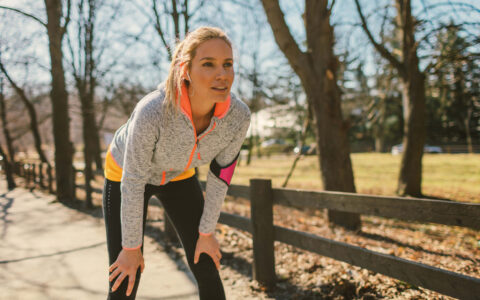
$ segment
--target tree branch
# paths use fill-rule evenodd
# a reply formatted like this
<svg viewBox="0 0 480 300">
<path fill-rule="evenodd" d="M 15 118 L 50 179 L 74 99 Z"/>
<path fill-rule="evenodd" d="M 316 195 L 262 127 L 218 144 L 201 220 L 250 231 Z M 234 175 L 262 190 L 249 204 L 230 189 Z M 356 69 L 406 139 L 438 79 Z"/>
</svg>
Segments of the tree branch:
<svg viewBox="0 0 480 300">
<path fill-rule="evenodd" d="M 382 45 L 375 41 L 375 40 L 372 34 L 367 25 L 366 20 L 362 12 L 359 2 L 359 0 L 355 0 L 356 7 L 362 23 L 362 28 L 377 51 L 386 59 L 397 69 L 400 74 L 404 74 L 405 72 L 404 68 L 404 64 L 397 59 Z"/>
<path fill-rule="evenodd" d="M 430 9 L 435 9 L 433 8 L 444 6 L 449 6 L 453 8 L 456 6 L 464 7 L 466 10 L 473 11 L 480 13 L 480 8 L 479 8 L 474 5 L 462 2 L 456 2 L 449 1 L 445 2 L 437 3 L 427 6 L 424 6 L 424 11 L 426 11 Z"/>
<path fill-rule="evenodd" d="M 157 8 L 156 1 L 157 0 L 152 0 L 152 6 L 155 16 L 155 28 L 161 39 L 166 49 L 170 60 L 172 59 L 172 51 L 165 38 L 165 36 L 161 26 L 159 13 Z"/>
<path fill-rule="evenodd" d="M 183 4 L 182 10 L 182 14 L 184 18 L 184 37 L 188 34 L 189 30 L 189 22 L 190 16 L 188 13 L 188 0 L 185 0 Z M 202 2 L 201 5 L 203 5 Z"/>
<path fill-rule="evenodd" d="M 15 8 L 8 7 L 4 6 L 0 6 L 0 9 L 12 10 L 13 11 L 19 13 L 36 21 L 42 25 L 42 26 L 46 28 L 47 26 L 47 24 L 43 22 L 43 21 L 36 17 L 32 15 Z"/>
<path fill-rule="evenodd" d="M 175 0 L 171 0 L 172 8 L 172 13 L 171 13 L 174 23 L 175 36 L 176 40 L 180 40 L 180 36 L 179 19 L 179 14 L 177 8 L 177 1 Z"/>
<path fill-rule="evenodd" d="M 67 3 L 67 16 L 66 16 L 64 25 L 61 28 L 61 35 L 63 36 L 65 33 L 67 29 L 67 27 L 70 21 L 71 5 L 71 0 L 68 0 Z"/>
<path fill-rule="evenodd" d="M 300 65 L 307 59 L 306 54 L 299 49 L 298 45 L 292 35 L 286 23 L 278 1 L 272 0 L 261 0 L 268 20 L 270 24 L 276 41 L 282 51 L 285 55 L 296 72 L 298 74 L 301 68 Z"/>
</svg>

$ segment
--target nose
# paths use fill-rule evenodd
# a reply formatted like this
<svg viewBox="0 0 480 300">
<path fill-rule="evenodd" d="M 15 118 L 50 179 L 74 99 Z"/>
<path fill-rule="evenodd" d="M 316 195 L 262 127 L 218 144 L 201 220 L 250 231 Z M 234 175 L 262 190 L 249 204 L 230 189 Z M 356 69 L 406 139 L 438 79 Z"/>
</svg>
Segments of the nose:
<svg viewBox="0 0 480 300">
<path fill-rule="evenodd" d="M 226 79 L 227 71 L 222 65 L 217 71 L 216 78 L 217 80 L 221 80 Z"/>
</svg>

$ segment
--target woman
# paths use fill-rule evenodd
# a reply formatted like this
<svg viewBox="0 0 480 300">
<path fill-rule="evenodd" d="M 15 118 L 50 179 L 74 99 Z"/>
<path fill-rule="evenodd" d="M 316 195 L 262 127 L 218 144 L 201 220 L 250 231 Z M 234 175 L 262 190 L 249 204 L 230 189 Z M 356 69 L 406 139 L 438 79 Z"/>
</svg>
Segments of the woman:
<svg viewBox="0 0 480 300">
<path fill-rule="evenodd" d="M 103 207 L 109 256 L 110 287 L 108 299 L 134 299 L 145 264 L 143 258 L 143 241 L 148 202 L 152 195 L 158 196 L 174 226 L 184 249 L 189 266 L 196 279 L 199 290 L 200 299 L 225 299 L 224 289 L 218 272 L 221 256 L 218 242 L 214 235 L 222 204 L 232 177 L 240 149 L 250 123 L 250 112 L 247 106 L 230 92 L 234 76 L 231 40 L 218 28 L 202 27 L 190 33 L 176 47 L 166 82 L 159 85 L 157 89 L 138 102 L 128 121 L 117 130 L 107 153 L 105 167 L 105 182 L 103 194 Z M 210 167 L 207 176 L 205 200 L 194 168 L 208 163 Z"/>
</svg>

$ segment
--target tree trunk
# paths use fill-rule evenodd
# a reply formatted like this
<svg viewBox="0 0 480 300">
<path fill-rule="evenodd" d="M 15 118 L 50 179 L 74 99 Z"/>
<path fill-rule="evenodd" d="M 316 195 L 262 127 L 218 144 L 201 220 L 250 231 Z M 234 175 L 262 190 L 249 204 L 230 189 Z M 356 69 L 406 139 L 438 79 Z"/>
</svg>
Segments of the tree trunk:
<svg viewBox="0 0 480 300">
<path fill-rule="evenodd" d="M 403 152 L 397 188 L 397 194 L 403 196 L 408 195 L 418 197 L 422 196 L 421 190 L 423 149 L 425 141 L 426 132 L 425 119 L 425 76 L 419 69 L 419 62 L 417 54 L 417 43 L 415 39 L 415 30 L 414 21 L 411 12 L 411 0 L 396 0 L 397 15 L 396 19 L 399 25 L 399 29 L 398 33 L 402 50 L 402 54 L 401 61 L 382 45 L 376 42 L 367 25 L 366 20 L 361 10 L 359 0 L 355 0 L 356 7 L 361 19 L 363 29 L 376 50 L 396 68 L 401 77 L 403 92 L 403 109 L 404 121 Z"/>
<path fill-rule="evenodd" d="M 88 93 L 86 99 L 87 108 L 85 117 L 88 126 L 87 131 L 91 139 L 89 144 L 91 159 L 90 165 L 94 160 L 96 165 L 96 170 L 103 170 L 100 144 L 99 139 L 99 135 L 94 105 L 96 82 L 95 72 L 96 64 L 94 56 L 95 21 L 97 13 L 97 1 L 91 0 L 88 3 L 89 7 L 86 36 L 85 50 L 86 64 L 86 71 L 85 73 L 88 79 Z"/>
<path fill-rule="evenodd" d="M 8 156 L 8 160 L 13 164 L 15 161 L 15 155 L 13 146 L 13 142 L 9 131 L 8 129 L 6 113 L 6 108 L 4 95 L 3 90 L 3 78 L 0 78 L 0 116 L 2 124 L 3 130 L 4 135 L 7 146 Z"/>
<path fill-rule="evenodd" d="M 288 184 L 289 179 L 292 175 L 297 163 L 302 155 L 302 149 L 304 145 L 305 141 L 306 134 L 308 129 L 310 117 L 309 110 L 307 110 L 307 113 L 305 117 L 301 132 L 300 133 L 300 141 L 298 145 L 297 146 L 299 147 L 299 151 L 296 156 L 288 173 L 282 186 L 284 189 Z"/>
<path fill-rule="evenodd" d="M 62 39 L 65 29 L 59 24 L 62 17 L 62 0 L 45 0 L 48 21 L 47 26 L 49 41 L 49 48 L 51 63 L 51 71 L 52 83 L 51 94 L 53 127 L 53 131 L 55 147 L 55 165 L 56 193 L 58 201 L 68 201 L 73 199 L 73 184 L 74 178 L 72 162 L 73 160 L 73 145 L 70 141 L 70 122 L 68 107 L 68 95 L 66 89 L 63 64 Z"/>
<path fill-rule="evenodd" d="M 23 89 L 18 86 L 9 75 L 7 71 L 4 67 L 0 61 L 0 69 L 17 93 L 21 99 L 27 109 L 28 114 L 30 119 L 30 129 L 33 135 L 35 148 L 39 156 L 40 160 L 48 165 L 50 165 L 42 148 L 41 147 L 42 143 L 40 134 L 39 129 L 36 110 L 33 104 L 28 98 L 25 93 Z"/>
<path fill-rule="evenodd" d="M 420 73 L 418 65 L 409 65 L 414 70 L 409 77 L 407 82 L 403 82 L 404 127 L 403 146 L 404 150 L 401 161 L 401 166 L 397 190 L 397 194 L 404 196 L 408 195 L 421 198 L 422 166 L 423 149 L 425 142 L 426 131 L 425 128 L 425 89 L 424 85 L 425 79 L 424 74 Z"/>
<path fill-rule="evenodd" d="M 467 115 L 464 122 L 465 128 L 467 145 L 468 149 L 468 153 L 472 154 L 474 153 L 473 149 L 473 145 L 470 130 L 470 122 L 473 111 L 472 107 L 469 107 L 467 110 Z"/>
<path fill-rule="evenodd" d="M 13 175 L 13 162 L 9 160 L 9 159 L 3 150 L 2 146 L 0 144 L 0 155 L 3 159 L 3 167 L 5 171 L 7 182 L 7 186 L 8 190 L 13 190 L 16 186 Z"/>
<path fill-rule="evenodd" d="M 84 144 L 83 150 L 84 164 L 84 172 L 83 172 L 85 184 L 86 200 L 85 204 L 87 208 L 92 208 L 93 206 L 91 194 L 92 193 L 91 182 L 93 178 L 92 167 L 93 158 L 93 154 L 95 150 L 93 146 L 92 129 L 92 124 L 91 115 L 93 111 L 93 106 L 89 98 L 90 98 L 86 89 L 85 81 L 77 77 L 77 88 L 79 92 L 79 96 L 81 101 L 82 121 L 83 144 Z"/>
<path fill-rule="evenodd" d="M 252 152 L 254 140 L 253 134 L 251 135 L 250 136 L 248 142 L 248 153 L 247 158 L 246 165 L 249 166 L 251 162 Z"/>
<path fill-rule="evenodd" d="M 411 4 L 410 0 L 397 0 L 397 9 L 401 24 L 403 66 L 401 74 L 403 89 L 402 93 L 404 110 L 404 128 L 403 145 L 404 151 L 402 156 L 400 172 L 397 189 L 397 194 L 404 196 L 408 195 L 416 197 L 422 197 L 422 192 L 421 186 L 422 180 L 422 160 L 426 134 L 425 113 L 425 76 L 419 69 L 419 62 L 417 54 L 417 44 L 415 40 L 415 30 L 413 20 L 411 13 Z"/>
<path fill-rule="evenodd" d="M 340 90 L 337 85 L 336 76 L 338 60 L 333 52 L 334 40 L 333 29 L 330 23 L 331 6 L 329 9 L 327 0 L 305 0 L 305 23 L 308 48 L 307 52 L 301 52 L 290 32 L 280 9 L 278 1 L 268 0 L 262 0 L 262 2 L 277 43 L 286 56 L 290 64 L 299 77 L 306 93 L 309 105 L 312 110 L 322 182 L 325 190 L 351 192 L 355 192 L 352 167 L 350 157 L 350 148 L 347 135 L 348 125 L 342 118 Z M 359 214 L 328 210 L 329 221 L 349 229 L 359 229 L 361 224 Z"/>
</svg>

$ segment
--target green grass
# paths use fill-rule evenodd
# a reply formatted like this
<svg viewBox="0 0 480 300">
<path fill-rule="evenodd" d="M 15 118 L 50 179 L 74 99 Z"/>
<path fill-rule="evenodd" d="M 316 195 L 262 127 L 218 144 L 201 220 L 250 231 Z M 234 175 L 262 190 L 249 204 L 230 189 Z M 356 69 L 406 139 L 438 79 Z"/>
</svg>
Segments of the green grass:
<svg viewBox="0 0 480 300">
<path fill-rule="evenodd" d="M 480 154 L 423 154 L 422 192 L 426 195 L 450 199 L 460 201 L 480 203 Z M 401 156 L 395 156 L 388 153 L 355 153 L 351 155 L 356 189 L 358 193 L 382 195 L 395 195 L 400 165 Z M 279 155 L 268 158 L 254 159 L 249 166 L 245 166 L 243 161 L 236 169 L 232 183 L 237 184 L 248 185 L 250 178 L 271 178 L 273 186 L 279 187 L 283 182 L 294 160 L 294 156 L 283 156 Z M 314 156 L 306 156 L 299 161 L 287 187 L 293 188 L 323 190 L 320 176 L 318 158 Z M 200 178 L 204 180 L 208 165 L 200 169 Z"/>
</svg>

